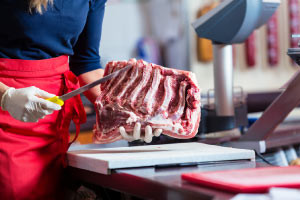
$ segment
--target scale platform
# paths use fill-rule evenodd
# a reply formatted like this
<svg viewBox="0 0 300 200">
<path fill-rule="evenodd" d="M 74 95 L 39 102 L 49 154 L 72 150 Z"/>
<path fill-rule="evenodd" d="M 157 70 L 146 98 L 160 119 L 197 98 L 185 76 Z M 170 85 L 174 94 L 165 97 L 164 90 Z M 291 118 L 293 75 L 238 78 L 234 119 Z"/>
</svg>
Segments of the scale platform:
<svg viewBox="0 0 300 200">
<path fill-rule="evenodd" d="M 192 165 L 210 162 L 241 160 L 248 160 L 255 161 L 255 153 L 253 150 L 239 149 L 235 148 L 204 144 L 202 143 L 192 142 L 190 143 L 183 143 L 141 146 L 127 147 L 103 148 L 96 148 L 80 150 L 70 150 L 67 154 L 68 164 L 69 166 L 94 172 L 104 174 L 110 174 L 111 170 L 118 169 L 144 167 L 157 167 L 180 164 Z"/>
</svg>

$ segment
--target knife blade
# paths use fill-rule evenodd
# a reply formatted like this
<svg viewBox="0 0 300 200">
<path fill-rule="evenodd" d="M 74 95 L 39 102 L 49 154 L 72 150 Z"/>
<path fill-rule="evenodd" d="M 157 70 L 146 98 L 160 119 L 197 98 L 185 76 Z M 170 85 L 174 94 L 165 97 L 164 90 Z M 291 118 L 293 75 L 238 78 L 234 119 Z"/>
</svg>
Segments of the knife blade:
<svg viewBox="0 0 300 200">
<path fill-rule="evenodd" d="M 45 100 L 47 100 L 57 104 L 61 106 L 63 106 L 65 101 L 69 99 L 90 89 L 100 84 L 112 79 L 113 78 L 126 71 L 131 67 L 131 65 L 127 65 L 127 66 L 106 76 L 102 78 L 91 83 L 81 87 L 73 91 L 68 93 L 61 96 L 55 96 L 48 99 Z"/>
</svg>

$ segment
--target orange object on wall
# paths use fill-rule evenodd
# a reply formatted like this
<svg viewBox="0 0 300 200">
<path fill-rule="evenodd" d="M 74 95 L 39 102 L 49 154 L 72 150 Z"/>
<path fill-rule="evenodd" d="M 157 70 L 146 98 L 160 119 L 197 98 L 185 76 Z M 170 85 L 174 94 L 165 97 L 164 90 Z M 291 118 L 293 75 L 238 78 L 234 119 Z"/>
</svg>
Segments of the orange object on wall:
<svg viewBox="0 0 300 200">
<path fill-rule="evenodd" d="M 197 57 L 198 61 L 203 62 L 211 62 L 213 59 L 213 48 L 211 40 L 206 39 L 197 37 Z M 199 9 L 197 13 L 197 18 L 201 17 L 202 16 L 217 6 L 218 4 L 219 3 L 215 2 L 204 7 Z"/>
</svg>

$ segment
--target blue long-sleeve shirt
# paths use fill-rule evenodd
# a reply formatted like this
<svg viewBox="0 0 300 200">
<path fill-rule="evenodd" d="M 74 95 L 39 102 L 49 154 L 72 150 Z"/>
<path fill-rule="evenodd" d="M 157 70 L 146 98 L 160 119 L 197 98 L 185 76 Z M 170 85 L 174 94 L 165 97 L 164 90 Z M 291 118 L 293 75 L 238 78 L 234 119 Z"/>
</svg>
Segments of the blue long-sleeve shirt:
<svg viewBox="0 0 300 200">
<path fill-rule="evenodd" d="M 77 75 L 96 69 L 101 68 L 100 61 L 99 49 L 104 12 L 106 0 L 54 0 L 53 6 L 49 5 L 47 10 L 41 15 L 36 12 L 29 13 L 28 4 L 28 0 L 1 0 L 0 7 L 0 58 L 5 58 L 31 60 L 37 60 L 51 58 L 63 55 L 69 55 L 70 69 Z"/>
</svg>

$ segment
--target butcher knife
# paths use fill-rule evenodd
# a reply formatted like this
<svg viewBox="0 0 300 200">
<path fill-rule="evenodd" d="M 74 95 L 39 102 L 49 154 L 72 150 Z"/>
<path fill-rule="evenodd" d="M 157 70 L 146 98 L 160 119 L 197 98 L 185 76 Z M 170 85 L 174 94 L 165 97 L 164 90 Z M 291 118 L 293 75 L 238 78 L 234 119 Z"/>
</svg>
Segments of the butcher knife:
<svg viewBox="0 0 300 200">
<path fill-rule="evenodd" d="M 81 87 L 73 91 L 68 93 L 61 96 L 55 96 L 48 99 L 45 99 L 61 106 L 65 105 L 64 104 L 64 101 L 84 92 L 94 87 L 95 86 L 105 82 L 111 79 L 128 70 L 131 66 L 132 65 L 127 65 L 127 66 L 106 76 L 102 78 L 91 83 Z"/>
</svg>

